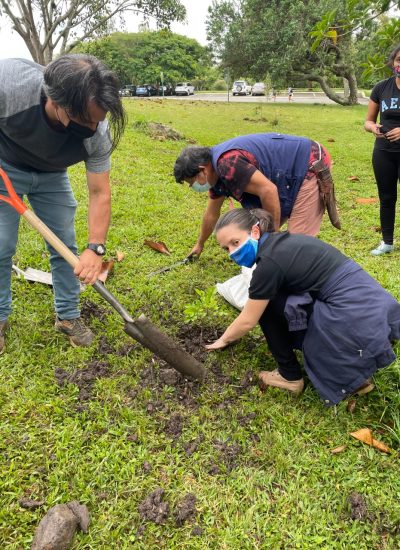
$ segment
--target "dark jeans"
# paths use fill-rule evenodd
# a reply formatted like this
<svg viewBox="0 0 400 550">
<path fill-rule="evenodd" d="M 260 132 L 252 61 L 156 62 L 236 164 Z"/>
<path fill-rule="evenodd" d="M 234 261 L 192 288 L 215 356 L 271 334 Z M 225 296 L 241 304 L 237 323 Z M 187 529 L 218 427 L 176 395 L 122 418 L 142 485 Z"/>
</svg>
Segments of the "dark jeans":
<svg viewBox="0 0 400 550">
<path fill-rule="evenodd" d="M 287 293 L 280 293 L 274 299 L 270 301 L 265 311 L 259 321 L 260 326 L 266 339 L 270 351 L 278 365 L 278 372 L 286 379 L 292 381 L 302 379 L 302 373 L 300 365 L 295 354 L 294 349 L 302 350 L 302 344 L 307 330 L 293 332 L 289 332 L 288 325 L 284 312 L 287 297 Z M 312 305 L 306 308 L 308 315 L 312 312 Z"/>
<path fill-rule="evenodd" d="M 380 218 L 383 241 L 387 244 L 393 244 L 395 217 L 395 213 L 397 197 L 397 184 L 400 177 L 400 152 L 392 152 L 381 150 L 374 148 L 372 160 L 372 163 L 377 184 L 380 202 Z"/>
</svg>

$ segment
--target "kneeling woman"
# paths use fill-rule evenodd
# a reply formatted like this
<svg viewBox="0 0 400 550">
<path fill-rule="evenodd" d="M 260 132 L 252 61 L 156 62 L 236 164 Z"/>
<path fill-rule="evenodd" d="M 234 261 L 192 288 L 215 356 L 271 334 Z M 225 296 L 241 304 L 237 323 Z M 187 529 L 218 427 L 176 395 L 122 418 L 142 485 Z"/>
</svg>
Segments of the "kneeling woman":
<svg viewBox="0 0 400 550">
<path fill-rule="evenodd" d="M 313 237 L 285 232 L 274 234 L 272 218 L 264 209 L 248 210 L 237 209 L 226 213 L 218 222 L 215 229 L 216 237 L 220 245 L 236 263 L 249 267 L 256 263 L 249 291 L 249 299 L 241 313 L 218 340 L 207 346 L 208 350 L 221 349 L 246 334 L 259 322 L 270 350 L 278 365 L 277 371 L 259 373 L 261 385 L 278 387 L 298 394 L 304 389 L 302 373 L 294 349 L 302 349 L 305 370 L 312 383 L 327 406 L 335 405 L 351 393 L 365 393 L 373 387 L 368 379 L 375 371 L 392 363 L 396 358 L 390 342 L 400 338 L 400 304 L 357 264 L 333 247 Z"/>
</svg>

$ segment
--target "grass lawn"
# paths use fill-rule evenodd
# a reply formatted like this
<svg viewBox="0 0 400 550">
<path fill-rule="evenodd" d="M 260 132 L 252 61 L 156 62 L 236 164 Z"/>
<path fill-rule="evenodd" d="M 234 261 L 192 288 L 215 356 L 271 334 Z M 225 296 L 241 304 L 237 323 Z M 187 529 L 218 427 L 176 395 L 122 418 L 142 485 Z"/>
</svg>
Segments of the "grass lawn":
<svg viewBox="0 0 400 550">
<path fill-rule="evenodd" d="M 199 261 L 150 279 L 149 272 L 184 258 L 194 244 L 207 198 L 175 183 L 171 175 L 174 161 L 185 141 L 155 140 L 139 129 L 147 121 L 164 122 L 198 144 L 211 145 L 239 134 L 268 131 L 305 135 L 325 143 L 332 155 L 343 230 L 338 232 L 325 220 L 320 236 L 357 261 L 389 291 L 399 299 L 399 254 L 373 259 L 368 252 L 379 243 L 379 204 L 359 204 L 357 198 L 377 197 L 371 165 L 372 136 L 362 130 L 366 107 L 230 104 L 185 101 L 125 99 L 130 124 L 112 162 L 113 217 L 107 246 L 111 257 L 120 249 L 126 254 L 106 283 L 134 317 L 143 312 L 158 326 L 193 350 L 211 372 L 205 385 L 176 380 L 165 383 L 165 365 L 125 335 L 121 318 L 89 288 L 82 295 L 83 311 L 97 338 L 89 349 L 74 349 L 53 328 L 52 292 L 48 287 L 13 278 L 14 309 L 7 338 L 7 352 L 0 357 L 0 533 L 1 549 L 28 549 L 36 526 L 50 506 L 75 499 L 88 506 L 92 520 L 88 535 L 77 533 L 73 549 L 93 549 L 396 549 L 400 547 L 400 489 L 398 452 L 386 455 L 351 438 L 348 433 L 364 427 L 373 428 L 375 436 L 397 451 L 400 440 L 400 369 L 397 363 L 375 375 L 376 391 L 357 400 L 354 412 L 348 412 L 346 402 L 326 410 L 310 384 L 298 400 L 274 388 L 263 394 L 252 383 L 258 370 L 275 368 L 259 328 L 226 351 L 205 355 L 202 342 L 215 336 L 234 318 L 237 312 L 218 297 L 218 308 L 198 325 L 185 323 L 184 307 L 198 299 L 196 289 L 205 290 L 239 272 L 211 238 Z M 48 269 L 48 255 L 41 238 L 23 222 L 15 262 L 22 268 Z M 79 205 L 76 225 L 80 247 L 86 245 L 86 192 L 82 165 L 69 171 Z M 159 487 L 169 508 L 159 523 L 144 520 L 138 505 Z M 170 258 L 143 246 L 144 239 L 163 240 L 171 250 Z M 37 510 L 21 509 L 20 498 L 45 501 Z M 194 494 L 197 513 L 189 514 L 193 501 L 183 499 Z M 329 450 L 344 444 L 346 450 L 334 456 Z M 189 504 L 186 522 L 181 502 Z"/>
</svg>

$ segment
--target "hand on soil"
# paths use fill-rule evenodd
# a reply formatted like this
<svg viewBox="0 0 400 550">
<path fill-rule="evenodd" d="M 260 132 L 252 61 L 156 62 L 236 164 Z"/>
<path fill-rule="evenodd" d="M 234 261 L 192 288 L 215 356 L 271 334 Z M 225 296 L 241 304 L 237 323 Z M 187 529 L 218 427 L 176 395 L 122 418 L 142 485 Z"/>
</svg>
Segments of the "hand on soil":
<svg viewBox="0 0 400 550">
<path fill-rule="evenodd" d="M 206 345 L 205 347 L 207 351 L 210 351 L 222 349 L 228 346 L 228 343 L 221 337 L 211 344 Z"/>
</svg>

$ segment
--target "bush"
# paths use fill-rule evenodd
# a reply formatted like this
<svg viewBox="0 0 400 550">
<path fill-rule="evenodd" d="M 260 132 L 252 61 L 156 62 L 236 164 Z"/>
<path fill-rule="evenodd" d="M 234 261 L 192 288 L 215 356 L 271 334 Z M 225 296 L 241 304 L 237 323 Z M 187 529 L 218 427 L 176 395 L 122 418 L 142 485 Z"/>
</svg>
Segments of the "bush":
<svg viewBox="0 0 400 550">
<path fill-rule="evenodd" d="M 221 79 L 220 80 L 216 80 L 212 86 L 211 89 L 217 91 L 226 91 L 227 89 L 227 84 L 225 80 Z"/>
</svg>

